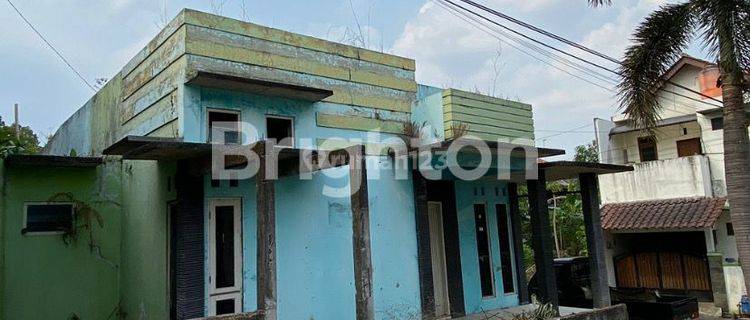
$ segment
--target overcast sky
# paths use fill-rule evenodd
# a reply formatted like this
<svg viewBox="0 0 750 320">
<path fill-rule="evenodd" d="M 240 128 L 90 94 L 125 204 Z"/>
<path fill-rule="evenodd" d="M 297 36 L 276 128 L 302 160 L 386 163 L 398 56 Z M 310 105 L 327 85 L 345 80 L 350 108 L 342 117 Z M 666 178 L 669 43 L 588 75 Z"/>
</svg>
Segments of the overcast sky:
<svg viewBox="0 0 750 320">
<path fill-rule="evenodd" d="M 474 90 L 533 104 L 538 145 L 567 149 L 570 155 L 574 147 L 591 141 L 593 137 L 593 117 L 609 118 L 618 111 L 613 93 L 583 81 L 533 58 L 477 29 L 428 0 L 319 0 L 315 1 L 267 0 L 118 0 L 104 1 L 82 0 L 12 0 L 41 33 L 92 83 L 98 78 L 110 78 L 156 34 L 161 27 L 184 7 L 220 14 L 264 25 L 337 41 L 349 41 L 359 21 L 368 47 L 413 58 L 417 60 L 417 81 L 425 84 Z M 73 72 L 69 70 L 20 18 L 5 0 L 0 0 L 0 96 L 0 116 L 7 122 L 11 120 L 13 103 L 21 103 L 21 124 L 29 125 L 43 137 L 49 135 L 94 93 Z M 476 0 L 488 6 L 620 59 L 635 25 L 665 1 L 655 0 L 615 0 L 613 7 L 589 8 L 585 0 Z M 590 60 L 607 63 L 589 56 Z M 702 52 L 690 52 L 700 57 Z"/>
</svg>

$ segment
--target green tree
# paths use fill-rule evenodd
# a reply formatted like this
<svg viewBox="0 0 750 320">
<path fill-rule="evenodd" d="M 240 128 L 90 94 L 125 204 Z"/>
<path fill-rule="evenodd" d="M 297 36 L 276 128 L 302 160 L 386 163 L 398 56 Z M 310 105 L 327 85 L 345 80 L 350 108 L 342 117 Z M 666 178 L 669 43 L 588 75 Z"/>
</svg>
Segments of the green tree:
<svg viewBox="0 0 750 320">
<path fill-rule="evenodd" d="M 11 154 L 32 154 L 36 153 L 40 150 L 39 141 L 37 135 L 32 131 L 30 127 L 20 127 L 20 133 L 17 140 L 15 129 L 12 124 L 6 125 L 0 116 L 0 158 L 3 158 Z"/>
<path fill-rule="evenodd" d="M 575 150 L 576 153 L 573 161 L 599 163 L 598 146 L 595 140 L 590 143 L 586 145 L 581 145 L 576 147 Z"/>
<path fill-rule="evenodd" d="M 568 181 L 557 181 L 547 183 L 551 223 L 554 227 L 554 238 L 556 245 L 555 257 L 587 256 L 587 246 L 585 228 L 582 210 L 582 202 L 579 194 L 580 186 L 578 180 L 570 180 Z M 519 210 L 521 214 L 521 226 L 523 245 L 524 265 L 528 268 L 534 266 L 534 255 L 531 245 L 532 230 L 530 220 L 528 198 L 522 196 L 519 200 Z M 587 145 L 576 146 L 575 161 L 598 162 L 598 155 L 595 141 Z M 519 194 L 527 195 L 527 188 L 522 185 L 519 189 Z"/>
<path fill-rule="evenodd" d="M 664 5 L 645 19 L 636 30 L 632 38 L 634 42 L 625 52 L 625 58 L 620 69 L 619 97 L 625 113 L 638 128 L 653 128 L 659 118 L 659 112 L 662 108 L 658 101 L 656 88 L 663 84 L 662 76 L 693 40 L 699 40 L 703 47 L 713 60 L 718 62 L 723 105 L 724 123 L 723 137 L 725 174 L 728 201 L 731 207 L 730 212 L 735 229 L 738 251 L 744 275 L 746 288 L 750 291 L 750 196 L 750 168 L 747 164 L 750 157 L 750 138 L 748 134 L 748 122 L 743 95 L 750 91 L 746 70 L 750 70 L 750 0 L 691 0 L 685 2 Z M 591 5 L 608 4 L 609 0 L 588 0 Z"/>
</svg>

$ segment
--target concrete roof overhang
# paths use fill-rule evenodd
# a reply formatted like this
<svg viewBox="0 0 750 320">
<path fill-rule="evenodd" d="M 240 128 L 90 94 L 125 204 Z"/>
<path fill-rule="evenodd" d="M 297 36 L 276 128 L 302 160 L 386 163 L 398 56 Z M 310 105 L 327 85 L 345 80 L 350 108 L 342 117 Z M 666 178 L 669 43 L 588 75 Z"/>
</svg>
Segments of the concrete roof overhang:
<svg viewBox="0 0 750 320">
<path fill-rule="evenodd" d="M 594 174 L 596 175 L 632 171 L 634 170 L 632 166 L 585 162 L 567 161 L 557 161 L 553 162 L 546 162 L 538 164 L 540 171 L 544 171 L 547 181 L 565 180 L 578 178 L 580 174 Z"/>
<path fill-rule="evenodd" d="M 668 118 L 660 120 L 657 122 L 655 127 L 663 127 L 697 121 L 697 114 L 689 114 L 686 115 Z M 609 133 L 610 136 L 616 134 L 632 132 L 638 131 L 643 129 L 633 127 L 629 125 L 625 124 L 626 125 L 619 125 L 613 128 Z"/>
<path fill-rule="evenodd" d="M 197 72 L 195 75 L 188 79 L 186 83 L 200 86 L 241 91 L 264 95 L 283 97 L 315 102 L 320 101 L 333 95 L 333 91 L 328 89 L 303 86 L 240 77 L 206 72 Z"/>
<path fill-rule="evenodd" d="M 82 168 L 94 168 L 103 163 L 103 159 L 100 157 L 82 157 L 66 156 L 44 155 L 10 155 L 4 159 L 4 165 L 7 167 L 59 167 Z"/>
<path fill-rule="evenodd" d="M 252 151 L 258 154 L 266 147 L 272 145 L 267 141 L 260 141 L 247 145 L 224 145 L 207 143 L 185 142 L 180 139 L 137 136 L 127 136 L 104 150 L 103 155 L 119 155 L 128 160 L 144 160 L 167 161 L 191 160 L 202 162 L 207 168 L 216 152 L 225 157 L 225 164 L 227 168 L 245 167 L 248 163 L 248 159 L 245 155 Z M 347 165 L 355 153 L 353 149 L 362 146 L 356 145 L 344 149 L 328 150 L 316 150 L 274 146 L 272 151 L 265 150 L 266 157 L 275 157 L 279 172 L 283 175 L 298 173 L 303 169 L 312 171 Z M 303 162 L 307 167 L 303 167 Z"/>
<path fill-rule="evenodd" d="M 536 150 L 538 158 L 542 158 L 566 154 L 564 150 L 538 147 L 502 142 L 479 140 L 487 145 L 491 152 L 495 153 L 501 150 L 503 150 L 514 153 L 520 153 L 521 151 L 532 150 Z M 466 146 L 472 146 L 474 143 L 473 139 L 463 138 L 458 138 L 456 139 L 451 139 L 413 148 L 409 151 L 412 153 L 422 150 L 445 151 L 452 147 L 462 147 L 461 152 L 475 152 L 477 149 L 467 148 L 462 148 Z"/>
</svg>

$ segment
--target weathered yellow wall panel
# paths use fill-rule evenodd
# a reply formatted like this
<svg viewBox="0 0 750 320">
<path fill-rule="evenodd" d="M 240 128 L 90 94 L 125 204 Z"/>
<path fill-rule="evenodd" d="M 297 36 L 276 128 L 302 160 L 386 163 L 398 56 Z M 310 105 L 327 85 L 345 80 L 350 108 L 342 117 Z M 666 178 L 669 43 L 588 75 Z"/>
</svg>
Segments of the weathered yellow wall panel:
<svg viewBox="0 0 750 320">
<path fill-rule="evenodd" d="M 185 24 L 184 16 L 184 12 L 180 12 L 173 20 L 169 22 L 165 28 L 160 31 L 155 38 L 150 41 L 144 48 L 123 67 L 121 74 L 124 77 L 128 76 L 133 70 L 145 60 L 168 38 L 182 26 Z"/>
<path fill-rule="evenodd" d="M 454 137 L 455 129 L 463 127 L 467 134 L 490 140 L 519 138 L 530 139 L 534 138 L 533 114 L 530 105 L 522 103 L 454 89 L 445 89 L 443 93 L 443 118 L 445 130 L 445 136 L 449 138 Z"/>
<path fill-rule="evenodd" d="M 340 139 L 316 139 L 316 144 L 319 149 L 324 150 L 332 150 L 341 149 L 352 146 L 358 144 L 364 144 L 365 148 L 365 153 L 368 155 L 388 155 L 389 150 L 394 149 L 396 147 L 383 143 L 357 143 L 346 140 Z"/>
<path fill-rule="evenodd" d="M 186 27 L 181 27 L 149 56 L 128 75 L 123 80 L 123 99 L 127 98 L 144 85 L 150 81 L 185 53 L 185 43 Z"/>
<path fill-rule="evenodd" d="M 397 134 L 403 134 L 404 123 L 396 121 L 392 121 L 354 116 L 330 114 L 321 113 L 317 113 L 316 118 L 318 126 L 323 127 L 368 131 L 376 131 Z"/>
<path fill-rule="evenodd" d="M 125 123 L 121 128 L 120 139 L 126 135 L 146 135 L 168 123 L 175 121 L 178 116 L 178 112 L 177 108 L 179 104 L 177 100 L 177 90 L 175 90 L 152 105 L 148 108 Z"/>
<path fill-rule="evenodd" d="M 199 72 L 206 72 L 244 78 L 316 88 L 325 88 L 333 91 L 334 95 L 323 100 L 329 102 L 404 112 L 410 112 L 415 93 L 333 79 L 301 74 L 284 70 L 259 66 L 195 55 L 187 55 L 189 61 L 188 63 L 187 78 L 191 78 Z"/>
<path fill-rule="evenodd" d="M 160 100 L 177 89 L 184 81 L 184 75 L 187 64 L 186 56 L 183 56 L 174 62 L 168 67 L 126 99 L 121 103 L 120 121 L 124 124 L 140 113 L 147 109 Z"/>
<path fill-rule="evenodd" d="M 343 56 L 355 59 L 359 59 L 409 70 L 415 70 L 415 65 L 414 60 L 355 47 L 276 29 L 262 26 L 229 18 L 187 9 L 183 11 L 184 17 L 186 23 L 194 25 L 207 27 L 256 38 L 264 39 L 285 44 Z"/>
<path fill-rule="evenodd" d="M 178 122 L 176 119 L 172 121 L 153 131 L 146 136 L 154 137 L 171 138 L 175 138 L 179 137 L 179 130 L 178 126 L 179 126 Z"/>
<path fill-rule="evenodd" d="M 532 109 L 531 105 L 515 101 L 508 100 L 470 92 L 451 88 L 444 90 L 443 95 L 445 97 L 451 96 L 452 97 L 458 97 L 467 98 L 473 100 L 485 102 L 494 105 L 503 105 L 523 109 L 530 111 Z"/>
</svg>

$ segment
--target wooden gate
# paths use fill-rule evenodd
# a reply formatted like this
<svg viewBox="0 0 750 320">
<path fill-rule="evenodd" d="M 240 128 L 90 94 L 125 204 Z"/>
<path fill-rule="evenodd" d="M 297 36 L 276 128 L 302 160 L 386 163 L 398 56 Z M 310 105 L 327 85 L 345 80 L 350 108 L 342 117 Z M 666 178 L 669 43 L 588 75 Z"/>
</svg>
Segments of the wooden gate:
<svg viewBox="0 0 750 320">
<path fill-rule="evenodd" d="M 711 291 L 711 285 L 708 264 L 706 258 L 690 254 L 667 252 L 648 252 L 620 256 L 615 259 L 615 271 L 618 287 L 625 288 L 638 288 L 699 291 Z"/>
</svg>

